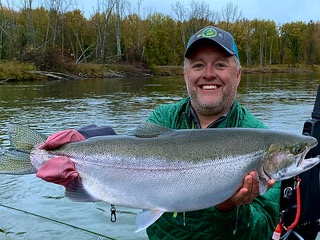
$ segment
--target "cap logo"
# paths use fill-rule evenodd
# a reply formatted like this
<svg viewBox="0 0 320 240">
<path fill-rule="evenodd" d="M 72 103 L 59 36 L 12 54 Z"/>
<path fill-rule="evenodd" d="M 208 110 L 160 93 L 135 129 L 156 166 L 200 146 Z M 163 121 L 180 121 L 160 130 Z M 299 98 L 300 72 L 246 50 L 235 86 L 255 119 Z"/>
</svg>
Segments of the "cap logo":
<svg viewBox="0 0 320 240">
<path fill-rule="evenodd" d="M 197 37 L 197 38 L 202 37 L 209 38 L 213 38 L 217 36 L 218 34 L 217 30 L 213 28 L 207 28 L 203 30 Z"/>
</svg>

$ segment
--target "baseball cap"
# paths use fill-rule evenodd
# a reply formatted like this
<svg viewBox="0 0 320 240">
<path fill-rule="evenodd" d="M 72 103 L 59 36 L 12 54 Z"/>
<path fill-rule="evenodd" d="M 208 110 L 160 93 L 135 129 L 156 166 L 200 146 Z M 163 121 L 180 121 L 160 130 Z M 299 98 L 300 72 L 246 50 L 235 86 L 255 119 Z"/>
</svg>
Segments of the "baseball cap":
<svg viewBox="0 0 320 240">
<path fill-rule="evenodd" d="M 229 54 L 234 55 L 239 59 L 238 50 L 233 37 L 229 32 L 213 26 L 208 26 L 200 30 L 189 39 L 186 50 L 185 55 L 186 59 L 190 54 L 192 49 L 196 44 L 195 43 L 199 44 L 200 42 L 205 40 L 208 41 L 212 41 L 218 44 L 226 50 Z"/>
</svg>

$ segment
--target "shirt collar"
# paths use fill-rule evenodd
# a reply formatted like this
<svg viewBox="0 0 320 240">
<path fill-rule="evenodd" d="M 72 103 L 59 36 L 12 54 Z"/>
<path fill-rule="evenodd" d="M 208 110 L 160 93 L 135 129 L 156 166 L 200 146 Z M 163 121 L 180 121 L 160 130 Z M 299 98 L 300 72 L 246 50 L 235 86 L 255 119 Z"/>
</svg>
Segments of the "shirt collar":
<svg viewBox="0 0 320 240">
<path fill-rule="evenodd" d="M 190 109 L 190 113 L 192 124 L 192 128 L 197 129 L 201 129 L 201 126 L 198 118 L 194 110 L 191 105 L 191 104 L 190 100 L 188 104 Z M 227 116 L 230 111 L 229 109 L 229 111 L 222 115 L 221 117 L 209 124 L 207 128 L 214 128 L 218 126 Z M 230 110 L 232 108 L 231 106 Z"/>
</svg>

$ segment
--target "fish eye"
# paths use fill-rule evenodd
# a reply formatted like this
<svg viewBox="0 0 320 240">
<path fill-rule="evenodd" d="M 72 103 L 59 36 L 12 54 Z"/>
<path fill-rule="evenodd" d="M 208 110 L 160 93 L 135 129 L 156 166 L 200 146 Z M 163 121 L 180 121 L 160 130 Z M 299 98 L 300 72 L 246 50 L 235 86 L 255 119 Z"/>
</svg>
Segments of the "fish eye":
<svg viewBox="0 0 320 240">
<path fill-rule="evenodd" d="M 302 153 L 305 149 L 305 147 L 300 145 L 297 145 L 291 148 L 291 153 L 294 154 L 298 154 Z"/>
</svg>

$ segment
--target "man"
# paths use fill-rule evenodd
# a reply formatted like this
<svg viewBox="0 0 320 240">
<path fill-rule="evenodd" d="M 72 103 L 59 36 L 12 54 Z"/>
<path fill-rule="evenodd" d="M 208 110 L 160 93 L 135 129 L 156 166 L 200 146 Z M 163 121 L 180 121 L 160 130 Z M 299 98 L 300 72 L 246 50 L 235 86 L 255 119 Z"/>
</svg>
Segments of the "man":
<svg viewBox="0 0 320 240">
<path fill-rule="evenodd" d="M 265 126 L 236 101 L 236 94 L 241 76 L 241 69 L 237 47 L 231 34 L 217 27 L 209 26 L 200 30 L 190 38 L 185 54 L 184 77 L 189 97 L 175 104 L 160 105 L 149 117 L 148 121 L 174 129 L 199 128 L 219 128 L 232 127 L 265 128 Z M 204 210 L 184 213 L 166 213 L 157 221 L 146 230 L 150 239 L 260 239 L 270 239 L 278 221 L 280 191 L 278 183 L 264 195 L 258 196 L 259 189 L 256 177 L 256 173 L 253 171 L 244 178 L 243 186 L 233 197 L 218 205 Z M 275 182 L 271 180 L 268 184 L 272 186 Z"/>
<path fill-rule="evenodd" d="M 241 76 L 241 68 L 237 48 L 233 38 L 231 34 L 219 28 L 208 26 L 198 32 L 190 38 L 185 54 L 184 75 L 189 97 L 175 104 L 161 105 L 149 116 L 148 121 L 174 129 L 199 128 L 215 128 L 236 127 L 265 128 L 265 126 L 236 101 L 236 94 Z M 262 196 L 258 196 L 259 188 L 254 170 L 244 177 L 243 185 L 234 196 L 222 203 L 204 210 L 182 213 L 166 213 L 146 230 L 150 239 L 247 239 L 270 239 L 278 221 L 279 209 L 280 187 L 278 183 Z M 64 185 L 78 177 L 71 160 L 65 157 L 59 157 L 48 161 L 40 167 L 36 175 L 44 180 Z M 93 128 L 85 129 L 79 136 L 77 131 L 64 131 L 50 136 L 45 144 L 40 147 L 46 149 L 54 148 L 68 142 L 81 141 L 88 137 L 87 131 L 91 130 L 89 137 L 97 134 L 95 125 Z M 268 183 L 270 188 L 275 183 L 271 179 Z M 64 166 L 68 166 L 67 170 Z"/>
</svg>

